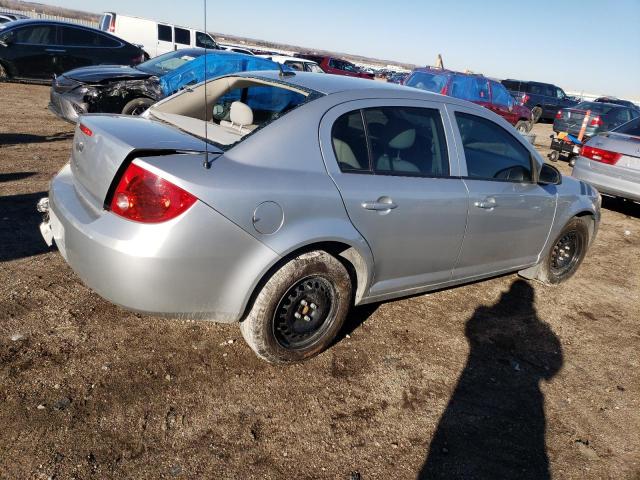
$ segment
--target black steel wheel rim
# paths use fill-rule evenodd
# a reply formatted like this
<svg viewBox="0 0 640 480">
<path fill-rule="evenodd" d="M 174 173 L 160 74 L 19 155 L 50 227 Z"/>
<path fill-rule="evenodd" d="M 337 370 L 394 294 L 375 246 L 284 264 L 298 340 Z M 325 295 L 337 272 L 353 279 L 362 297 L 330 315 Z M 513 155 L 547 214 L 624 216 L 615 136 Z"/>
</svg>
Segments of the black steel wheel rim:
<svg viewBox="0 0 640 480">
<path fill-rule="evenodd" d="M 579 260 L 583 245 L 582 239 L 576 230 L 572 230 L 561 236 L 554 246 L 551 254 L 550 265 L 550 269 L 553 274 L 557 276 L 563 275 L 572 270 Z"/>
<path fill-rule="evenodd" d="M 319 276 L 309 276 L 297 282 L 283 295 L 274 313 L 273 326 L 273 333 L 278 343 L 283 347 L 290 350 L 296 350 L 306 348 L 315 343 L 328 330 L 334 315 L 334 307 L 336 295 L 333 285 L 326 278 Z"/>
</svg>

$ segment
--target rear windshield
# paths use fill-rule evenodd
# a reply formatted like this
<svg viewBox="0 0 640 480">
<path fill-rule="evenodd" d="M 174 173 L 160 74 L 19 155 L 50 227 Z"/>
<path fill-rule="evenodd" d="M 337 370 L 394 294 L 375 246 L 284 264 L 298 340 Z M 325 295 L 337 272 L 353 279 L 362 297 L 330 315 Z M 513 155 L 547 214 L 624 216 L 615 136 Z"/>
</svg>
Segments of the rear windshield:
<svg viewBox="0 0 640 480">
<path fill-rule="evenodd" d="M 407 86 L 413 87 L 432 92 L 440 93 L 443 90 L 447 83 L 448 75 L 444 74 L 439 74 L 424 72 L 415 72 L 410 75 L 405 84 Z"/>
<path fill-rule="evenodd" d="M 640 136 L 640 117 L 637 118 L 626 123 L 614 129 L 613 132 L 619 133 L 636 136 Z"/>
<path fill-rule="evenodd" d="M 606 104 L 595 102 L 581 102 L 571 109 L 587 111 L 588 110 L 601 114 L 605 114 L 615 107 Z"/>
</svg>

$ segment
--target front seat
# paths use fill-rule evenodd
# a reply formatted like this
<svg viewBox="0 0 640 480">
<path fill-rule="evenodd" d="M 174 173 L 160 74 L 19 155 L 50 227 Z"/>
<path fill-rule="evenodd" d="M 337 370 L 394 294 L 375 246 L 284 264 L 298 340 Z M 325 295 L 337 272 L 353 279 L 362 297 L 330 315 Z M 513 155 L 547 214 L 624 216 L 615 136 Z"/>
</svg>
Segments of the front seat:
<svg viewBox="0 0 640 480">
<path fill-rule="evenodd" d="M 377 170 L 394 172 L 415 173 L 419 173 L 420 171 L 417 166 L 412 163 L 401 158 L 401 152 L 410 149 L 415 144 L 416 134 L 415 128 L 409 128 L 393 136 L 388 143 L 388 150 L 392 151 L 392 155 L 395 150 L 395 155 L 391 156 L 386 153 L 379 157 L 376 164 Z"/>
<path fill-rule="evenodd" d="M 220 120 L 220 125 L 227 128 L 243 134 L 246 134 L 254 130 L 258 126 L 253 124 L 253 111 L 249 106 L 239 101 L 235 101 L 231 104 L 230 111 L 230 121 L 224 120 Z"/>
</svg>

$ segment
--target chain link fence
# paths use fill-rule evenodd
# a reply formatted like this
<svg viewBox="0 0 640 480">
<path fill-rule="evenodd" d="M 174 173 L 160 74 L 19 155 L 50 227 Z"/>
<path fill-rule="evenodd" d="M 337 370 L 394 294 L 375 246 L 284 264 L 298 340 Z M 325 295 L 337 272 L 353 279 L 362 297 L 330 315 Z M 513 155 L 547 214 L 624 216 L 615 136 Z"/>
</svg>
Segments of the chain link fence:
<svg viewBox="0 0 640 480">
<path fill-rule="evenodd" d="M 98 22 L 84 19 L 71 18 L 48 14 L 35 12 L 36 11 L 17 10 L 0 7 L 0 14 L 5 12 L 8 13 L 18 14 L 28 16 L 31 18 L 38 19 L 54 20 L 72 23 L 86 26 L 96 28 L 98 27 Z"/>
</svg>

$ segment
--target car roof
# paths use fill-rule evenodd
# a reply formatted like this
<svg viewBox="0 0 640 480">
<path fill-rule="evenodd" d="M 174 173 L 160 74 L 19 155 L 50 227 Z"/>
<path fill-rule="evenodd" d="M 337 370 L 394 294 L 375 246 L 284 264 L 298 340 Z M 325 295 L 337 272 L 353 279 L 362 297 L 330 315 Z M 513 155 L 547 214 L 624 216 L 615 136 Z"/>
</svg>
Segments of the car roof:
<svg viewBox="0 0 640 480">
<path fill-rule="evenodd" d="M 90 26 L 74 23 L 55 20 L 39 19 L 21 19 L 12 22 L 7 28 L 12 28 L 20 26 L 29 25 L 34 25 L 43 24 L 52 25 L 71 26 L 83 28 L 96 31 L 104 34 L 111 35 L 107 32 L 102 31 Z"/>
</svg>

